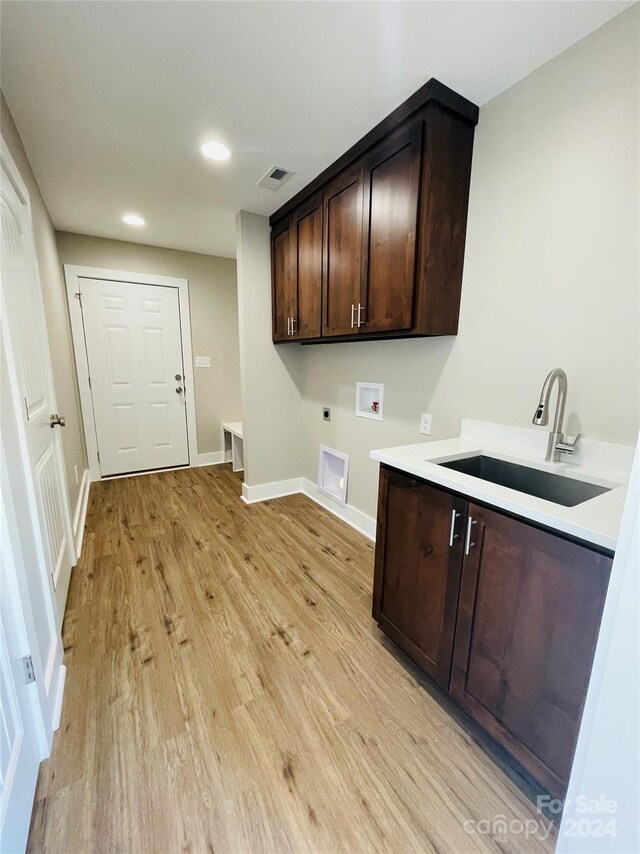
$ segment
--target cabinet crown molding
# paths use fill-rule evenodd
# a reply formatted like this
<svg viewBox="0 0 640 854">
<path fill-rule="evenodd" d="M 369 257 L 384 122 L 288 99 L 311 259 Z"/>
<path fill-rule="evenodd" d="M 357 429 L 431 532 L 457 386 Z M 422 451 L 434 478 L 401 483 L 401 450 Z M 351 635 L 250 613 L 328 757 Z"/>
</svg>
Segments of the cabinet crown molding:
<svg viewBox="0 0 640 854">
<path fill-rule="evenodd" d="M 475 104 L 436 79 L 432 78 L 401 104 L 301 190 L 270 216 L 269 222 L 272 227 L 281 220 L 291 214 L 297 206 L 312 194 L 317 192 L 336 175 L 360 157 L 369 149 L 417 112 L 432 104 L 436 104 L 474 127 L 478 124 L 479 107 Z"/>
</svg>

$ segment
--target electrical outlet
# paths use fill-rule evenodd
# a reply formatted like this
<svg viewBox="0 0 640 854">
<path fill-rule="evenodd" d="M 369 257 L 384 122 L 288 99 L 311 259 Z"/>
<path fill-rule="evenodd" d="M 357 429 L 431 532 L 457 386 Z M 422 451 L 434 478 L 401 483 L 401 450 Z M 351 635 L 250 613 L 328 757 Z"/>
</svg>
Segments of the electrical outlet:
<svg viewBox="0 0 640 854">
<path fill-rule="evenodd" d="M 195 356 L 195 368 L 211 368 L 211 356 Z"/>
<path fill-rule="evenodd" d="M 331 409 L 328 407 L 323 407 L 323 420 L 326 421 L 330 421 L 331 419 Z"/>
<path fill-rule="evenodd" d="M 419 433 L 427 435 L 431 435 L 432 425 L 432 415 L 428 413 L 423 413 L 420 417 L 420 424 Z"/>
</svg>

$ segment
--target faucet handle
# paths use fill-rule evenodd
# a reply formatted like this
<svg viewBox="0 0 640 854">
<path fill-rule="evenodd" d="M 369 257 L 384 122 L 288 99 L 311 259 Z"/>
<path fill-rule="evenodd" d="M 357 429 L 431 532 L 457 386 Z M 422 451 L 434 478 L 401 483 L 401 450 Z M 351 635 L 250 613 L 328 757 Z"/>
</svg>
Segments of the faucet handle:
<svg viewBox="0 0 640 854">
<path fill-rule="evenodd" d="M 555 447 L 560 453 L 564 453 L 572 455 L 574 454 L 581 436 L 581 433 L 578 433 L 573 441 L 574 442 L 561 442 L 557 443 Z"/>
</svg>

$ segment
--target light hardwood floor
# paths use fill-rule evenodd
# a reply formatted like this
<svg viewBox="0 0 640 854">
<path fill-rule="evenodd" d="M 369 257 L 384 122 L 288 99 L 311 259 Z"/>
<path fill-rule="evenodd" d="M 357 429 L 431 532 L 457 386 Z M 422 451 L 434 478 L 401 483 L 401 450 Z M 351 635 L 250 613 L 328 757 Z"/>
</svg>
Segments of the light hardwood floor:
<svg viewBox="0 0 640 854">
<path fill-rule="evenodd" d="M 548 829 L 531 803 L 428 689 L 417 670 L 382 637 L 370 616 L 373 544 L 301 495 L 247 507 L 239 500 L 240 481 L 226 466 L 186 470 L 93 484 L 82 558 L 73 575 L 64 630 L 68 672 L 61 727 L 56 734 L 52 754 L 41 768 L 29 842 L 29 852 L 83 853 L 246 852 L 551 852 L 554 834 L 544 842 L 536 838 Z M 512 825 L 505 835 L 487 824 L 499 815 Z M 518 822 L 539 822 L 527 835 Z"/>
</svg>

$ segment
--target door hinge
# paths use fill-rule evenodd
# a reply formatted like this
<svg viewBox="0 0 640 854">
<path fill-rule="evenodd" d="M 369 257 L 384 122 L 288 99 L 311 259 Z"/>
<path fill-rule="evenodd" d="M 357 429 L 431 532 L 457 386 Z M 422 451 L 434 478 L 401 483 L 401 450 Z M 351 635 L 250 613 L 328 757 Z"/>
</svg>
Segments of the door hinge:
<svg viewBox="0 0 640 854">
<path fill-rule="evenodd" d="M 77 300 L 78 299 L 80 305 L 82 308 L 82 296 L 81 292 L 78 292 L 74 294 L 74 296 Z"/>
<path fill-rule="evenodd" d="M 91 380 L 90 376 L 88 376 L 88 380 L 89 388 L 92 389 Z"/>
<path fill-rule="evenodd" d="M 32 659 L 32 655 L 28 655 L 22 658 L 23 667 L 25 678 L 25 683 L 28 684 L 35 682 L 36 680 Z"/>
<path fill-rule="evenodd" d="M 96 451 L 98 461 L 100 464 L 100 455 L 99 451 Z"/>
</svg>

